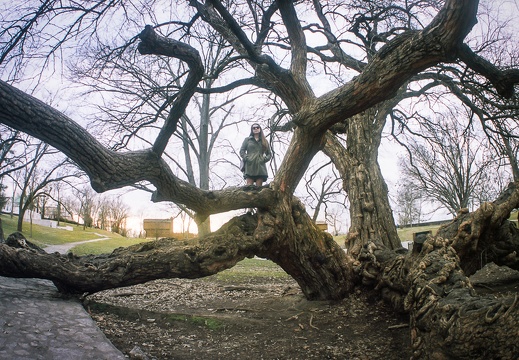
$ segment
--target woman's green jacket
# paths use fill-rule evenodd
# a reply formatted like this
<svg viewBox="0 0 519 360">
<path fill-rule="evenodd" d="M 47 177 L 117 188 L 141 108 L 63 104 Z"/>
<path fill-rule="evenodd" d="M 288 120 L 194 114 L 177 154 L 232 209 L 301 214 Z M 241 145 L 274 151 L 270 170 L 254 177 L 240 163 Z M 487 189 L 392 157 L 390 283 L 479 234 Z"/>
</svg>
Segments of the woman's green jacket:
<svg viewBox="0 0 519 360">
<path fill-rule="evenodd" d="M 262 147 L 261 140 L 255 140 L 254 136 L 249 136 L 244 140 L 240 149 L 240 155 L 243 160 L 245 165 L 244 174 L 251 176 L 262 176 L 267 177 L 268 175 L 266 164 L 272 157 L 271 152 L 268 147 L 264 153 Z"/>
</svg>

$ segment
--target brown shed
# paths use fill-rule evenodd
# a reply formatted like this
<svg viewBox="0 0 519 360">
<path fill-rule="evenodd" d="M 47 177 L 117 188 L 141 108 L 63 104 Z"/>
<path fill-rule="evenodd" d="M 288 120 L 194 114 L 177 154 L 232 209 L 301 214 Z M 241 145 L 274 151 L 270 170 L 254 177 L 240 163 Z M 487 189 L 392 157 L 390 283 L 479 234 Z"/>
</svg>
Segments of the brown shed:
<svg viewBox="0 0 519 360">
<path fill-rule="evenodd" d="M 328 230 L 328 226 L 326 222 L 327 221 L 316 221 L 315 223 L 318 228 L 324 231 L 327 231 Z"/>
<path fill-rule="evenodd" d="M 146 233 L 146 238 L 152 238 L 173 237 L 173 217 L 168 219 L 143 219 L 143 227 Z"/>
</svg>

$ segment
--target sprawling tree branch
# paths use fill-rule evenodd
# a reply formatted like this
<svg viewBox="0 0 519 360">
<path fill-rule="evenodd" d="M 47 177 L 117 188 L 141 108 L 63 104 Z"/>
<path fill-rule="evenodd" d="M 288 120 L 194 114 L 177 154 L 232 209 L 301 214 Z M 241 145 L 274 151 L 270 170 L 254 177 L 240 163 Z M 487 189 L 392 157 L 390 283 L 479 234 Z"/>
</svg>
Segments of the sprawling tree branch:
<svg viewBox="0 0 519 360">
<path fill-rule="evenodd" d="M 382 48 L 374 57 L 359 76 L 347 84 L 328 93 L 308 104 L 296 115 L 294 121 L 299 125 L 308 125 L 303 122 L 312 119 L 317 132 L 321 134 L 332 125 L 343 120 L 395 95 L 399 88 L 415 75 L 425 69 L 441 62 L 451 62 L 455 60 L 455 56 L 461 43 L 474 24 L 477 8 L 477 1 L 447 1 L 444 7 L 438 14 L 431 24 L 421 31 L 409 31 L 396 37 Z"/>
<path fill-rule="evenodd" d="M 257 223 L 252 216 L 244 216 L 236 218 L 211 236 L 186 243 L 173 239 L 165 239 L 118 249 L 109 255 L 77 257 L 72 255 L 48 254 L 22 239 L 16 247 L 15 242 L 16 233 L 8 241 L 11 245 L 0 243 L 0 274 L 4 276 L 45 278 L 53 281 L 61 291 L 76 293 L 93 292 L 116 287 L 133 285 L 160 278 L 197 278 L 211 275 L 232 267 L 246 257 L 252 257 L 266 238 L 261 236 L 253 236 Z"/>
<path fill-rule="evenodd" d="M 460 46 L 458 54 L 460 59 L 470 68 L 476 72 L 486 77 L 492 84 L 500 95 L 506 98 L 510 98 L 514 93 L 514 88 L 519 82 L 519 69 L 515 69 L 501 70 L 487 60 L 476 54 L 472 51 L 468 45 L 464 44 Z"/>
<path fill-rule="evenodd" d="M 164 160 L 150 150 L 127 152 L 117 152 L 107 149 L 82 127 L 58 111 L 29 95 L 0 80 L 0 122 L 38 138 L 60 150 L 82 168 L 89 177 L 93 188 L 99 192 L 131 185 L 144 180 L 150 181 L 157 188 L 153 201 L 171 201 L 185 205 L 203 216 L 251 206 L 266 208 L 275 203 L 272 191 L 267 188 L 262 189 L 230 188 L 220 191 L 204 191 L 176 177 Z"/>
<path fill-rule="evenodd" d="M 426 68 L 443 61 L 447 62 L 454 61 L 457 49 L 474 24 L 477 7 L 477 1 L 448 1 L 428 27 L 422 31 L 408 32 L 398 36 L 382 48 L 358 77 L 341 87 L 313 100 L 307 99 L 302 107 L 294 113 L 293 121 L 297 126 L 285 159 L 293 159 L 289 162 L 284 161 L 281 165 L 276 181 L 280 189 L 294 189 L 306 170 L 309 161 L 323 145 L 322 137 L 331 126 L 365 110 L 384 100 L 394 97 L 401 86 L 407 82 L 410 78 Z"/>
<path fill-rule="evenodd" d="M 172 108 L 153 146 L 153 151 L 160 156 L 164 151 L 170 138 L 176 129 L 178 121 L 183 114 L 191 98 L 195 92 L 198 84 L 204 73 L 204 69 L 202 61 L 197 50 L 190 46 L 176 40 L 162 37 L 157 35 L 152 28 L 148 24 L 138 37 L 141 39 L 138 49 L 141 54 L 146 54 L 163 55 L 180 59 L 188 64 L 190 70 L 186 81 L 178 93 L 172 105 Z"/>
</svg>

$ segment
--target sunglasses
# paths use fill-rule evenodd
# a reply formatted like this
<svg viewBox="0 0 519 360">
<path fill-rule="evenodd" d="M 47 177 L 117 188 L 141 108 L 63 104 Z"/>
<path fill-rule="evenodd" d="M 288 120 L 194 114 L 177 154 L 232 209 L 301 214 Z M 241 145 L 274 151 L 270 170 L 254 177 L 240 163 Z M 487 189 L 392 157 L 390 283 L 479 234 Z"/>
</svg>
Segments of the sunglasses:
<svg viewBox="0 0 519 360">
<path fill-rule="evenodd" d="M 262 129 L 258 126 L 253 126 L 252 129 Z"/>
</svg>

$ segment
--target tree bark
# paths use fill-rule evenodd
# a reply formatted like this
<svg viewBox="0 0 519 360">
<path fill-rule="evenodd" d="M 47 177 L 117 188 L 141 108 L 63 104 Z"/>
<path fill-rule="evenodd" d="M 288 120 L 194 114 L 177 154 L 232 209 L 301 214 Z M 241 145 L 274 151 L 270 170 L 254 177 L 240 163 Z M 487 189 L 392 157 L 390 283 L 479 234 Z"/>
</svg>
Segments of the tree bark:
<svg viewBox="0 0 519 360">
<path fill-rule="evenodd" d="M 372 284 L 394 305 L 397 310 L 409 312 L 410 316 L 411 343 L 413 350 L 413 359 L 513 359 L 519 350 L 516 340 L 517 334 L 512 329 L 517 329 L 519 322 L 519 310 L 517 294 L 512 294 L 501 296 L 490 295 L 478 296 L 476 292 L 460 267 L 457 253 L 451 245 L 451 241 L 440 237 L 429 237 L 420 253 L 403 255 L 389 254 L 372 246 L 360 256 L 365 260 L 362 267 L 366 283 Z"/>
<path fill-rule="evenodd" d="M 492 232 L 496 228 L 503 227 L 503 215 L 519 205 L 519 192 L 517 183 L 510 186 L 500 199 L 491 204 L 487 204 L 473 213 L 468 213 L 440 229 L 435 237 L 429 236 L 421 248 L 414 247 L 412 252 L 401 254 L 380 247 L 372 243 L 363 248 L 359 256 L 359 265 L 356 271 L 363 276 L 363 283 L 374 287 L 399 311 L 404 311 L 410 313 L 411 339 L 415 359 L 514 359 L 519 352 L 516 330 L 519 325 L 519 302 L 517 294 L 493 295 L 478 295 L 462 268 L 473 263 L 468 256 L 479 241 L 487 236 L 486 231 Z M 448 239 L 439 235 L 448 233 L 467 234 L 467 228 L 473 227 L 478 230 L 471 232 L 471 237 L 463 235 Z M 510 249 L 515 248 L 510 253 L 517 254 L 517 231 L 511 239 Z"/>
<path fill-rule="evenodd" d="M 318 229 L 305 210 L 301 202 L 295 198 L 282 200 L 275 211 L 263 212 L 259 210 L 260 217 L 258 225 L 257 234 L 269 234 L 270 239 L 265 242 L 258 255 L 270 259 L 279 265 L 296 280 L 307 298 L 311 300 L 342 299 L 352 291 L 357 278 L 353 270 L 352 261 L 333 239 L 330 234 Z"/>
<path fill-rule="evenodd" d="M 460 258 L 461 267 L 467 275 L 471 275 L 487 263 L 493 262 L 499 265 L 505 265 L 519 271 L 519 231 L 516 225 L 509 221 L 510 213 L 519 206 L 519 182 L 509 184 L 508 188 L 504 190 L 500 197 L 491 203 L 485 203 L 474 212 L 470 213 L 466 210 L 460 212 L 452 222 L 443 226 L 438 230 L 437 235 L 446 238 L 452 239 L 452 245 Z"/>
<path fill-rule="evenodd" d="M 450 245 L 450 241 L 439 237 L 426 241 L 420 258 L 411 269 L 409 277 L 411 287 L 405 299 L 406 309 L 410 311 L 411 341 L 415 358 L 420 359 L 512 359 L 518 354 L 517 335 L 512 329 L 517 329 L 519 325 L 519 310 L 517 294 L 500 297 L 492 295 L 479 297 L 459 266 L 459 262 L 456 252 Z"/>
<path fill-rule="evenodd" d="M 387 185 L 384 180 L 377 160 L 381 137 L 388 109 L 392 108 L 392 104 L 383 103 L 348 120 L 346 127 L 346 149 L 334 136 L 328 135 L 324 151 L 332 160 L 339 171 L 343 180 L 343 186 L 350 200 L 350 215 L 351 225 L 346 240 L 346 246 L 349 252 L 354 256 L 358 255 L 362 247 L 370 242 L 392 249 L 400 249 L 401 245 L 389 201 Z"/>
</svg>

